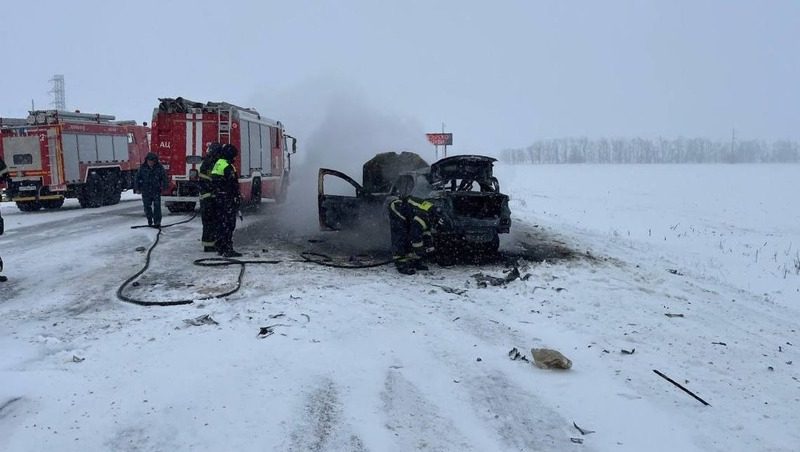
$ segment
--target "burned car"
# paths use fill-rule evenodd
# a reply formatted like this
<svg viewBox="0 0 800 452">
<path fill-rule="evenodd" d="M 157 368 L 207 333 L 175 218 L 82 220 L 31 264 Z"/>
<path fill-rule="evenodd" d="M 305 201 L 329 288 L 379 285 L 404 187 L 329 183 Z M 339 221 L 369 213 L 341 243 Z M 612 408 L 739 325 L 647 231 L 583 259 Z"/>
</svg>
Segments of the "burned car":
<svg viewBox="0 0 800 452">
<path fill-rule="evenodd" d="M 430 201 L 435 206 L 432 210 L 433 235 L 437 250 L 445 253 L 457 251 L 466 246 L 485 252 L 495 252 L 499 245 L 499 233 L 509 233 L 511 221 L 507 195 L 501 193 L 497 178 L 493 176 L 493 164 L 497 159 L 478 155 L 461 155 L 444 158 L 430 165 L 416 154 L 408 152 L 399 153 L 381 153 L 363 165 L 363 186 L 345 174 L 331 169 L 320 169 L 318 181 L 318 202 L 320 227 L 324 230 L 345 230 L 363 227 L 371 229 L 388 225 L 386 205 L 398 196 L 398 185 L 412 183 L 412 196 Z M 342 179 L 350 188 L 352 194 L 328 194 L 325 189 L 325 176 Z"/>
</svg>

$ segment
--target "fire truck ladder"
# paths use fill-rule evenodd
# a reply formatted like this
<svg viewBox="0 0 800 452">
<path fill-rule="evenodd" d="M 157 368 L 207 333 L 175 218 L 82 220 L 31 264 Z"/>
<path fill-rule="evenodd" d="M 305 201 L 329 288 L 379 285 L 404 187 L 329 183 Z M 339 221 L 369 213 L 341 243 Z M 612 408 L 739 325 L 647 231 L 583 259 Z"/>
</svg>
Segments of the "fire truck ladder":
<svg viewBox="0 0 800 452">
<path fill-rule="evenodd" d="M 218 138 L 217 142 L 221 144 L 227 144 L 231 142 L 230 137 L 231 120 L 232 110 L 224 110 L 220 109 L 218 112 Z"/>
</svg>

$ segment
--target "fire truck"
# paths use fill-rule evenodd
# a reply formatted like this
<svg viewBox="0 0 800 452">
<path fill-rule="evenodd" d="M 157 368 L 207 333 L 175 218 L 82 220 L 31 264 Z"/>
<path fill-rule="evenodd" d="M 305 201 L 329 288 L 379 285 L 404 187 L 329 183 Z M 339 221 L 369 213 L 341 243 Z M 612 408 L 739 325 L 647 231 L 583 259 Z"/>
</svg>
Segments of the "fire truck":
<svg viewBox="0 0 800 452">
<path fill-rule="evenodd" d="M 281 122 L 264 117 L 252 108 L 244 108 L 225 102 L 198 103 L 179 97 L 175 98 L 161 98 L 153 113 L 151 147 L 167 170 L 170 186 L 161 194 L 166 206 L 172 212 L 194 211 L 199 197 L 199 168 L 208 146 L 213 142 L 235 145 L 240 152 L 234 164 L 238 174 L 243 203 L 256 204 L 263 202 L 282 203 L 286 197 L 291 166 L 291 155 L 296 152 L 296 139 L 286 133 Z"/>
<path fill-rule="evenodd" d="M 0 155 L 9 167 L 12 180 L 6 190 L 21 211 L 60 208 L 66 198 L 77 198 L 81 207 L 93 207 L 116 204 L 120 201 L 122 191 L 132 188 L 136 171 L 149 150 L 148 136 L 149 128 L 131 121 L 115 121 L 115 116 L 53 110 L 32 110 L 26 120 L 10 119 L 0 120 Z"/>
</svg>

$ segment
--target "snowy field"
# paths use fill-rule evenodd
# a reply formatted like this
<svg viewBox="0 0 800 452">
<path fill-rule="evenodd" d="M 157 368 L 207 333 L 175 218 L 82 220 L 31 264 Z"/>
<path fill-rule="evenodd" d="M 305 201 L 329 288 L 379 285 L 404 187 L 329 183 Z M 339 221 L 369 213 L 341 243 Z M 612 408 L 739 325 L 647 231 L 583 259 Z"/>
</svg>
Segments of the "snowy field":
<svg viewBox="0 0 800 452">
<path fill-rule="evenodd" d="M 580 166 L 499 167 L 501 188 L 512 197 L 512 234 L 503 238 L 501 259 L 431 270 L 411 277 L 400 276 L 389 265 L 357 270 L 326 267 L 303 261 L 301 251 L 322 252 L 345 263 L 350 255 L 371 253 L 378 260 L 387 254 L 353 239 L 342 245 L 338 233 L 316 233 L 312 207 L 268 208 L 246 215 L 233 240 L 248 259 L 280 259 L 279 264 L 247 266 L 240 291 L 229 297 L 175 307 L 141 307 L 119 301 L 114 295 L 120 284 L 143 267 L 145 252 L 157 235 L 153 229 L 130 229 L 144 220 L 139 201 L 130 194 L 118 205 L 85 211 L 69 201 L 60 211 L 23 213 L 7 202 L 1 206 L 7 229 L 0 242 L 9 281 L 0 287 L 0 451 L 231 451 L 235 450 L 294 451 L 790 451 L 800 449 L 800 306 L 800 202 L 797 196 L 798 165 Z M 193 267 L 192 260 L 209 255 L 200 252 L 198 219 L 163 230 L 148 271 L 124 294 L 153 302 L 211 295 L 235 288 L 238 267 Z M 574 362 L 569 371 L 544 370 L 508 356 L 514 346 L 529 357 L 532 346 L 558 349 Z M 506 277 L 514 259 L 523 278 L 481 288 L 473 274 Z M 304 227 L 276 223 L 275 216 L 290 216 L 303 209 Z M 652 371 L 661 371 L 710 404 L 705 406 Z M 188 323 L 208 314 L 217 324 Z M 262 326 L 275 333 L 258 338 Z M 168 215 L 165 224 L 186 218 Z"/>
</svg>

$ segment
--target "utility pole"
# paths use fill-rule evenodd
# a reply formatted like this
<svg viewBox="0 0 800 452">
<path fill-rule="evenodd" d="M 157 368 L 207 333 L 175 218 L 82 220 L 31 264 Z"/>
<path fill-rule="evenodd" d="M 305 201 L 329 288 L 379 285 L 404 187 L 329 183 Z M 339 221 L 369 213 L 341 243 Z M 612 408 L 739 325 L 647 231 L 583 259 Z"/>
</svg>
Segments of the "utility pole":
<svg viewBox="0 0 800 452">
<path fill-rule="evenodd" d="M 447 156 L 447 144 L 444 144 L 443 148 L 443 152 L 445 159 Z M 442 134 L 446 133 L 445 132 L 445 124 L 446 123 L 442 122 Z"/>
</svg>

